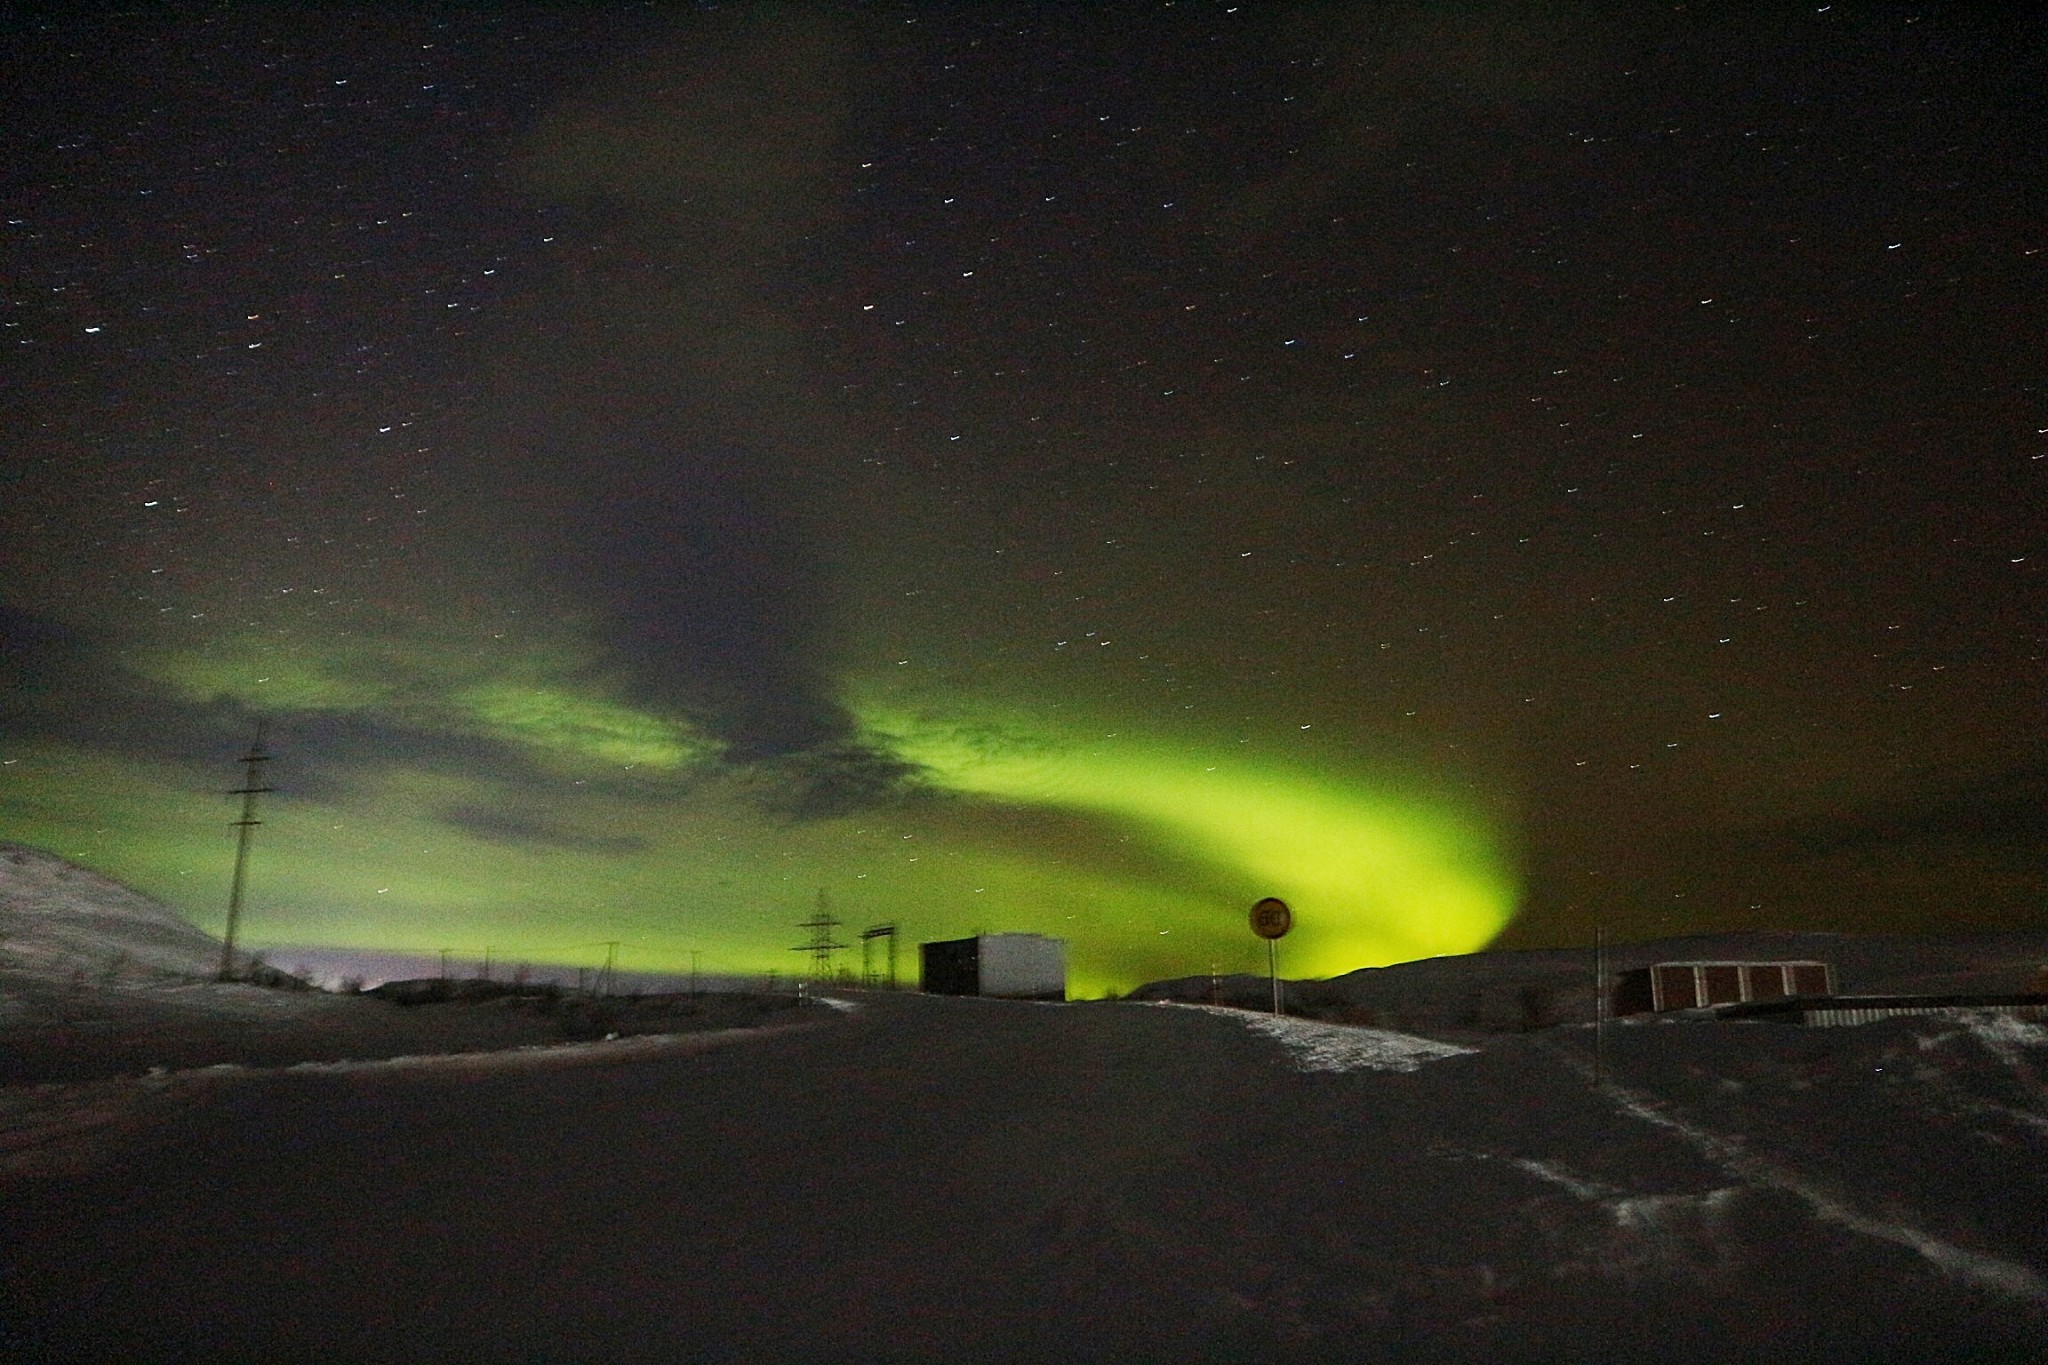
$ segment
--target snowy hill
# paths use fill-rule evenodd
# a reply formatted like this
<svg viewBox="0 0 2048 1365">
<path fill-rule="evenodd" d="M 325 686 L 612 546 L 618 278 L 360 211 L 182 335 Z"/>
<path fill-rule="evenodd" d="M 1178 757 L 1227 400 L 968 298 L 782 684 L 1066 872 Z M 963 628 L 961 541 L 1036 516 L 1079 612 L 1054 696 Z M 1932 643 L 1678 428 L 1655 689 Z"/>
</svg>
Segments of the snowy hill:
<svg viewBox="0 0 2048 1365">
<path fill-rule="evenodd" d="M 97 976 L 186 977 L 212 974 L 218 964 L 219 942 L 157 900 L 50 853 L 0 841 L 0 967 L 38 977 L 67 978 L 80 971 Z"/>
</svg>

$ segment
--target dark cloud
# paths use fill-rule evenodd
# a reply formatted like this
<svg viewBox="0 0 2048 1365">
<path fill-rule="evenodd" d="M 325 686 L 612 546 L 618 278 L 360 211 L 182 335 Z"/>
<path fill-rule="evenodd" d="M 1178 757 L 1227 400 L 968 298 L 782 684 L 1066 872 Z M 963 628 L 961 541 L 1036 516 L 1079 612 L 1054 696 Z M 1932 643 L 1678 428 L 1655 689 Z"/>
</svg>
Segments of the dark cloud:
<svg viewBox="0 0 2048 1365">
<path fill-rule="evenodd" d="M 525 468 L 509 481 L 493 468 L 489 482 L 548 489 L 544 518 L 555 530 L 541 572 L 588 591 L 608 674 L 625 678 L 632 700 L 713 734 L 737 765 L 816 753 L 812 768 L 841 774 L 853 726 L 820 677 L 832 588 L 821 551 L 829 520 L 812 514 L 800 467 L 821 442 L 802 414 L 817 406 L 791 387 L 805 360 L 789 317 L 792 273 L 809 235 L 837 214 L 838 145 L 849 110 L 849 33 L 822 7 L 762 6 L 688 18 L 671 36 L 611 65 L 540 113 L 514 149 L 509 180 L 595 247 L 561 259 L 558 274 L 504 332 L 506 395 Z M 836 776 L 822 785 L 836 791 L 873 785 Z"/>
<path fill-rule="evenodd" d="M 290 795 L 334 801 L 348 791 L 374 787 L 381 775 L 399 767 L 517 786 L 538 786 L 549 782 L 522 748 L 487 736 L 398 722 L 366 712 L 304 711 L 289 714 L 270 724 L 267 746 L 279 759 L 276 781 Z"/>
<path fill-rule="evenodd" d="M 1905 847 L 1975 850 L 2021 855 L 2048 865 L 2048 763 L 1987 777 L 1953 790 L 1781 824 L 1751 835 L 1747 841 L 1762 859 L 1794 863 L 1828 858 L 1841 854 Z"/>
<path fill-rule="evenodd" d="M 791 819 L 819 819 L 852 814 L 898 802 L 922 792 L 922 769 L 884 751 L 859 744 L 839 743 L 820 748 L 783 754 L 753 765 L 743 782 L 767 811 Z"/>
<path fill-rule="evenodd" d="M 639 439 L 655 446 L 660 478 L 615 477 L 605 480 L 565 513 L 564 561 L 577 581 L 590 585 L 610 624 L 603 637 L 615 664 L 627 672 L 635 702 L 685 715 L 724 743 L 732 760 L 744 763 L 824 748 L 848 739 L 852 722 L 830 697 L 813 658 L 822 641 L 821 610 L 829 596 L 816 545 L 764 456 L 732 447 L 702 447 L 658 432 Z"/>
<path fill-rule="evenodd" d="M 76 632 L 53 619 L 0 603 L 0 682 L 9 698 L 24 692 L 42 692 L 60 684 L 75 683 L 82 670 L 85 653 L 85 642 Z"/>
<path fill-rule="evenodd" d="M 245 707 L 222 698 L 196 703 L 128 668 L 99 642 L 90 640 L 40 614 L 0 605 L 0 734 L 10 739 L 51 741 L 95 751 L 175 764 L 213 761 L 253 734 L 255 718 Z"/>
<path fill-rule="evenodd" d="M 67 646 L 75 646 L 79 639 L 77 633 L 51 619 L 0 603 L 0 659 L 11 662 L 28 658 Z"/>
<path fill-rule="evenodd" d="M 1242 871 L 1200 856 L 1186 845 L 1163 838 L 1155 826 L 1100 811 L 1084 811 L 1018 800 L 936 792 L 930 799 L 933 813 L 952 837 L 960 837 L 979 847 L 1005 850 L 1024 860 L 1042 860 L 1074 876 L 1174 888 L 1220 906 L 1236 906 L 1245 899 L 1246 887 Z"/>
<path fill-rule="evenodd" d="M 522 748 L 487 736 L 398 720 L 369 712 L 312 709 L 266 714 L 242 699 L 196 699 L 128 667 L 116 653 L 38 614 L 0 606 L 0 734 L 14 741 L 45 741 L 93 752 L 221 773 L 223 786 L 262 721 L 266 728 L 266 747 L 279 760 L 271 774 L 282 792 L 305 798 L 332 799 L 398 765 L 518 786 L 550 783 Z"/>
<path fill-rule="evenodd" d="M 481 805 L 463 805 L 443 810 L 439 816 L 445 823 L 489 841 L 521 847 L 542 847 L 585 853 L 629 855 L 647 850 L 649 842 L 639 837 L 598 835 L 571 829 L 543 816 Z"/>
</svg>

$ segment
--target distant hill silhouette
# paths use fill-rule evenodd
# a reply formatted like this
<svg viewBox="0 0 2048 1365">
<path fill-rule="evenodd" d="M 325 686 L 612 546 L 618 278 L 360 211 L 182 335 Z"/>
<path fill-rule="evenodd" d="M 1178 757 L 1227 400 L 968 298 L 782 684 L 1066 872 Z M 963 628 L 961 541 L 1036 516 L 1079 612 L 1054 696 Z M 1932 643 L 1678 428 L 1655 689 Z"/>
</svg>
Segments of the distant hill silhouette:
<svg viewBox="0 0 2048 1365">
<path fill-rule="evenodd" d="M 1324 980 L 1284 982 L 1285 1004 L 1290 1012 L 1334 1021 L 1422 1029 L 1502 1032 L 1592 1021 L 1594 1010 L 1594 955 L 1590 948 L 1482 952 L 1362 969 Z M 1818 959 L 1835 965 L 1838 991 L 1845 994 L 2012 992 L 2039 989 L 2048 960 L 2048 931 L 2000 931 L 1939 935 L 1862 935 L 1831 933 L 1759 932 L 1696 935 L 1609 946 L 1606 956 L 1609 991 L 1617 973 L 1661 961 Z M 1150 982 L 1130 994 L 1135 999 L 1211 1002 L 1262 1010 L 1270 1004 L 1270 986 L 1264 977 L 1239 974 L 1215 979 L 1205 975 Z"/>
</svg>

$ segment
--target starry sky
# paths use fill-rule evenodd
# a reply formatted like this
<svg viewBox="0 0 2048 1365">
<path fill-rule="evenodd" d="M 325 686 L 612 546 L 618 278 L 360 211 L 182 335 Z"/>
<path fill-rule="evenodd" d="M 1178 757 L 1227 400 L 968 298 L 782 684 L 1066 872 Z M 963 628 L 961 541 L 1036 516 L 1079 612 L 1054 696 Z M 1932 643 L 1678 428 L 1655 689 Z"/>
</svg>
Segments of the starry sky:
<svg viewBox="0 0 2048 1365">
<path fill-rule="evenodd" d="M 1295 906 L 1282 971 L 1313 975 L 1443 953 L 1724 929 L 1928 930 L 2040 926 L 2048 901 L 2044 566 L 2048 566 L 2048 24 L 1957 5 L 1151 4 L 166 5 L 11 9 L 0 34 L 0 282 L 0 836 L 50 848 L 165 897 L 208 929 L 224 919 L 239 756 L 264 718 L 273 753 L 244 929 L 251 943 L 594 962 L 612 940 L 635 969 L 792 970 L 820 894 L 845 929 L 897 921 L 906 942 L 1005 929 L 1067 937 L 1079 991 L 1265 962 L 1244 915 L 1265 894 Z"/>
</svg>

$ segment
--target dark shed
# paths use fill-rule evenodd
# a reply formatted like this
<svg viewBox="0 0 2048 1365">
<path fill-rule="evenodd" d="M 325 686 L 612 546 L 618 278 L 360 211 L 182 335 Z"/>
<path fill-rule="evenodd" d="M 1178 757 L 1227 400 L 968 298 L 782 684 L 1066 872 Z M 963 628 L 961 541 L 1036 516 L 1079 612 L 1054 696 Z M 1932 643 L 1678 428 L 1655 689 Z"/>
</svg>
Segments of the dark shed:
<svg viewBox="0 0 2048 1365">
<path fill-rule="evenodd" d="M 958 940 L 929 942 L 921 944 L 921 987 L 925 993 L 952 995 L 979 995 L 979 937 Z"/>
</svg>

